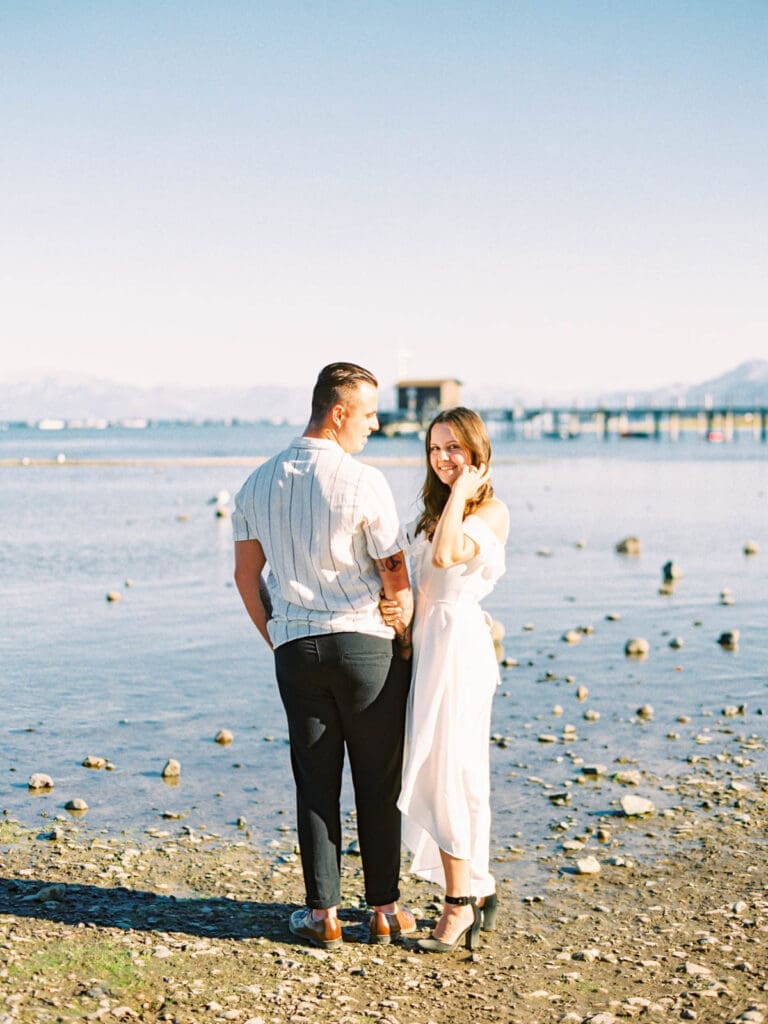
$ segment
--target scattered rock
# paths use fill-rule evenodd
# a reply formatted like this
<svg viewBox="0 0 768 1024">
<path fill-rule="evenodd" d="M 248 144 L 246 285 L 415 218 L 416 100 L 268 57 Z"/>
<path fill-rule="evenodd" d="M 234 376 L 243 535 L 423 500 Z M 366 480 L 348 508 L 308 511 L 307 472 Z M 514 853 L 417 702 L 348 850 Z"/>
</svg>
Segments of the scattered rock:
<svg viewBox="0 0 768 1024">
<path fill-rule="evenodd" d="M 684 970 L 687 975 L 694 977 L 706 977 L 712 974 L 711 969 L 703 965 L 700 965 L 693 962 L 685 962 Z"/>
<path fill-rule="evenodd" d="M 650 648 L 649 642 L 643 638 L 632 638 L 626 642 L 624 651 L 626 656 L 636 658 L 644 658 L 648 655 Z"/>
<path fill-rule="evenodd" d="M 593 855 L 576 861 L 576 873 L 584 875 L 590 874 L 591 875 L 600 873 L 601 869 L 600 863 Z"/>
<path fill-rule="evenodd" d="M 82 798 L 72 798 L 65 805 L 65 810 L 72 811 L 83 812 L 89 810 L 88 805 Z"/>
<path fill-rule="evenodd" d="M 61 900 L 66 894 L 67 885 L 59 883 L 44 885 L 35 892 L 22 897 L 22 902 L 43 902 Z"/>
<path fill-rule="evenodd" d="M 122 598 L 121 592 L 115 591 L 109 591 L 106 595 L 106 601 L 112 603 L 119 602 Z"/>
<path fill-rule="evenodd" d="M 662 568 L 662 580 L 667 583 L 679 580 L 683 576 L 682 571 L 676 563 L 670 560 L 666 562 Z"/>
<path fill-rule="evenodd" d="M 639 539 L 634 536 L 629 536 L 616 543 L 615 548 L 617 553 L 633 556 L 638 556 L 641 552 L 641 544 Z"/>
<path fill-rule="evenodd" d="M 164 766 L 162 770 L 162 777 L 166 779 L 179 779 L 181 772 L 180 762 L 174 759 L 169 759 Z"/>
<path fill-rule="evenodd" d="M 42 773 L 33 773 L 28 780 L 28 788 L 34 790 L 49 790 L 54 788 L 54 782 L 50 775 Z"/>
<path fill-rule="evenodd" d="M 548 799 L 554 806 L 566 806 L 570 805 L 572 799 L 570 791 L 564 791 L 562 792 L 557 792 L 548 794 Z"/>
<path fill-rule="evenodd" d="M 630 817 L 652 815 L 655 813 L 655 806 L 651 800 L 634 795 L 629 794 L 622 797 L 620 802 L 622 810 L 625 816 Z"/>
<path fill-rule="evenodd" d="M 730 650 L 736 650 L 739 644 L 740 632 L 737 630 L 725 631 L 720 635 L 717 642 L 725 649 Z"/>
<path fill-rule="evenodd" d="M 98 770 L 106 767 L 107 763 L 106 758 L 90 755 L 82 761 L 82 766 L 86 767 L 86 768 Z"/>
<path fill-rule="evenodd" d="M 593 963 L 601 958 L 601 951 L 597 948 L 591 948 L 577 951 L 572 954 L 572 960 L 582 962 Z"/>
<path fill-rule="evenodd" d="M 762 1010 L 765 1009 L 765 1004 L 760 1004 L 760 1006 L 754 1006 L 749 1008 L 740 1015 L 737 1019 L 738 1022 L 743 1022 L 743 1024 L 764 1024 L 766 1018 Z M 763 990 L 767 991 L 764 985 Z"/>
<path fill-rule="evenodd" d="M 219 745 L 227 745 L 231 744 L 234 738 L 232 732 L 227 729 L 221 729 L 216 733 L 215 740 Z"/>
<path fill-rule="evenodd" d="M 752 540 L 745 542 L 743 550 L 744 555 L 749 556 L 753 556 L 758 554 L 760 550 L 759 545 L 756 541 Z"/>
<path fill-rule="evenodd" d="M 612 777 L 614 782 L 621 785 L 640 785 L 643 777 L 639 771 L 631 769 L 617 771 Z"/>
</svg>

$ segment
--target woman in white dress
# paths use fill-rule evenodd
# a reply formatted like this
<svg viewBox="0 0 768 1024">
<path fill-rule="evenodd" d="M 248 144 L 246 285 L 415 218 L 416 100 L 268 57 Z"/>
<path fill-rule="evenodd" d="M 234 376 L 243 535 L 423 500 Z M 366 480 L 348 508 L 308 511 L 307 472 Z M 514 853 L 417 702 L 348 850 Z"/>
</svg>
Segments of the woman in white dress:
<svg viewBox="0 0 768 1024">
<path fill-rule="evenodd" d="M 464 941 L 468 949 L 477 946 L 480 928 L 493 930 L 497 906 L 494 877 L 489 872 L 490 814 L 489 743 L 491 704 L 500 677 L 488 617 L 479 604 L 492 590 L 505 568 L 504 549 L 509 527 L 508 507 L 495 496 L 490 479 L 491 446 L 481 417 L 460 406 L 437 415 L 426 434 L 427 472 L 422 494 L 423 509 L 415 524 L 410 557 L 417 606 L 413 626 L 413 675 L 408 710 L 402 788 L 398 803 L 403 816 L 403 841 L 413 855 L 412 872 L 445 887 L 445 906 L 430 938 L 418 941 L 422 950 L 448 952 Z M 411 644 L 410 627 L 404 627 L 393 602 L 381 601 L 382 615 L 396 630 L 404 654 Z"/>
</svg>

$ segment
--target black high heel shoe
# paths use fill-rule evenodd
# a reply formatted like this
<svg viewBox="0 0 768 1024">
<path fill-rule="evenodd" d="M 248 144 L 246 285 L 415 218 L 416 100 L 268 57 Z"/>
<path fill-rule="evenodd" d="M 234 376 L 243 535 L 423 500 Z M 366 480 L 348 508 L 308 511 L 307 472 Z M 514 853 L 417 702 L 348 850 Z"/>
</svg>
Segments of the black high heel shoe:
<svg viewBox="0 0 768 1024">
<path fill-rule="evenodd" d="M 473 910 L 473 921 L 457 937 L 453 943 L 447 943 L 432 936 L 428 938 L 417 940 L 417 947 L 423 951 L 441 953 L 446 953 L 457 949 L 463 941 L 467 949 L 472 950 L 476 949 L 479 944 L 479 936 L 482 920 L 481 913 L 476 904 L 476 898 L 471 896 L 455 897 L 446 895 L 444 900 L 447 904 L 463 906 L 471 905 Z"/>
<path fill-rule="evenodd" d="M 490 932 L 495 930 L 495 925 L 498 908 L 498 897 L 496 892 L 485 897 L 482 906 L 478 907 L 482 920 L 482 930 L 486 932 Z"/>
</svg>

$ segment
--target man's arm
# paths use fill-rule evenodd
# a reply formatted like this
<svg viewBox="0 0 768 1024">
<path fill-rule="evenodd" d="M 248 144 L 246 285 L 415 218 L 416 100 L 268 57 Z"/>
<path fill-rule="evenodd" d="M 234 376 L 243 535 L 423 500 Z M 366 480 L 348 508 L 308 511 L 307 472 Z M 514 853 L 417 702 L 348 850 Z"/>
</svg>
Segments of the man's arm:
<svg viewBox="0 0 768 1024">
<path fill-rule="evenodd" d="M 406 559 L 403 551 L 399 551 L 386 558 L 376 560 L 375 565 L 381 579 L 384 597 L 397 604 L 397 614 L 391 622 L 396 632 L 401 651 L 410 650 L 411 623 L 414 611 L 414 602 L 407 569 Z"/>
<path fill-rule="evenodd" d="M 264 585 L 262 573 L 266 563 L 266 557 L 259 540 L 235 541 L 235 561 L 234 580 L 248 614 L 271 650 L 272 644 L 267 629 L 267 623 L 270 613 L 268 598 Z"/>
</svg>

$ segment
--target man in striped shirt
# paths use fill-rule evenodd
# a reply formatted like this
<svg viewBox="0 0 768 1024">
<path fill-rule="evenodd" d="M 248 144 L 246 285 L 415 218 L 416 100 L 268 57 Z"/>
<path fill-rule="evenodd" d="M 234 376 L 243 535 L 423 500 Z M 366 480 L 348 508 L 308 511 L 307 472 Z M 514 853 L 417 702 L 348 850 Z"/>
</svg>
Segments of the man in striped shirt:
<svg viewBox="0 0 768 1024">
<path fill-rule="evenodd" d="M 290 931 L 319 947 L 336 948 L 343 942 L 336 908 L 340 902 L 341 827 L 340 798 L 345 746 L 348 754 L 355 794 L 358 834 L 368 904 L 373 907 L 369 931 L 370 942 L 385 942 L 416 930 L 413 914 L 399 906 L 400 815 L 396 805 L 400 787 L 405 708 L 410 676 L 410 626 L 413 604 L 404 554 L 404 538 L 391 491 L 381 471 L 353 460 L 377 425 L 377 379 L 366 369 L 351 363 L 333 363 L 321 370 L 313 391 L 311 419 L 302 436 L 251 474 L 236 497 L 233 524 L 235 544 L 235 582 L 252 621 L 274 653 L 277 682 L 287 717 L 297 798 L 298 833 L 308 907 L 290 915 Z M 401 614 L 398 635 L 383 622 L 378 607 L 381 590 L 399 603 Z"/>
</svg>

